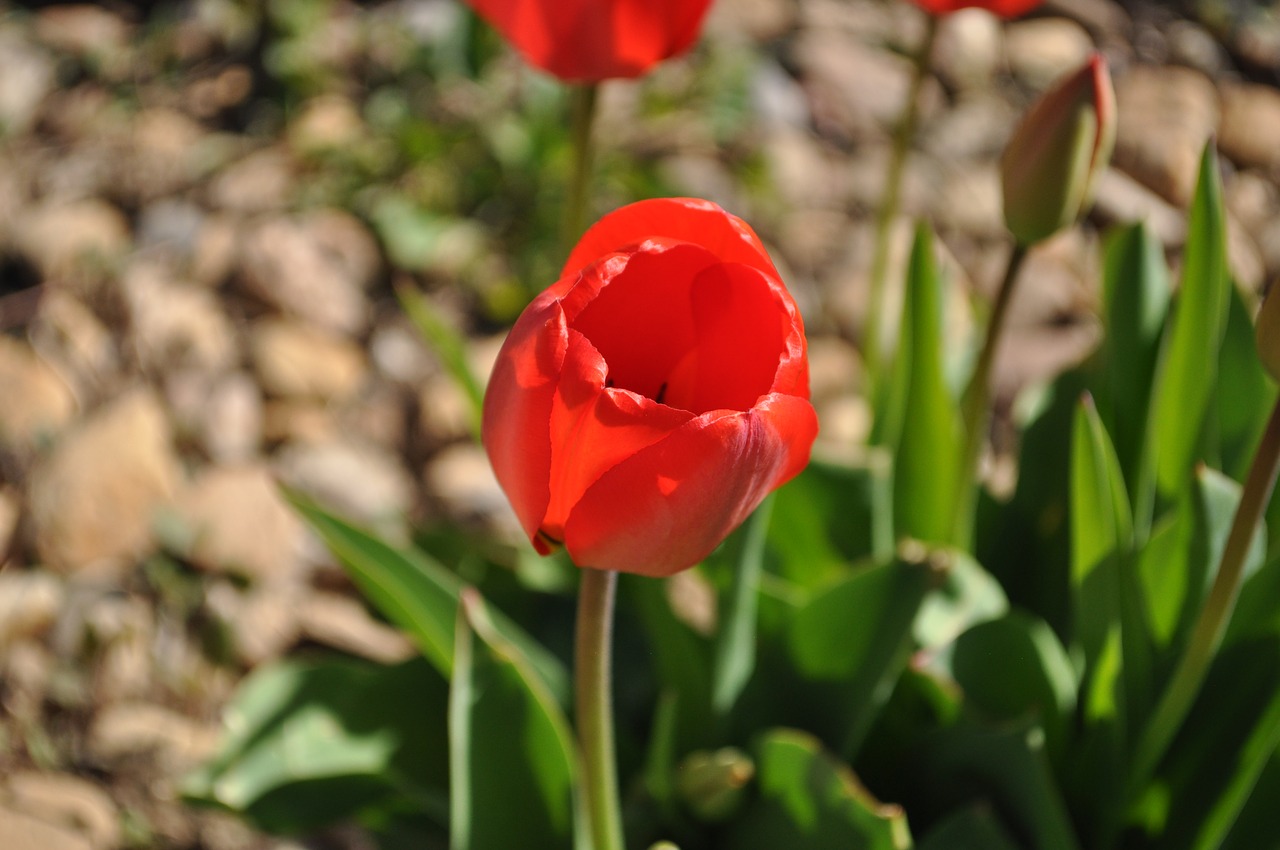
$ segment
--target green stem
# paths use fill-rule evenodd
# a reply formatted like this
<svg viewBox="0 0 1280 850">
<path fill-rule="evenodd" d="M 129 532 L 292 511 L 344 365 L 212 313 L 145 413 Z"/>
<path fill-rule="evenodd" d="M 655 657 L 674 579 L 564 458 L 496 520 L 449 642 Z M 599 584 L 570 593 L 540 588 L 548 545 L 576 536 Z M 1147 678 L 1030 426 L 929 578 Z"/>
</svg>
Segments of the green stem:
<svg viewBox="0 0 1280 850">
<path fill-rule="evenodd" d="M 962 402 L 963 440 L 959 472 L 956 481 L 956 494 L 952 528 L 952 543 L 966 551 L 971 544 L 974 506 L 978 489 L 978 465 L 990 414 L 991 377 L 997 348 L 1007 316 L 1018 275 L 1027 254 L 1027 246 L 1015 245 L 997 294 L 987 326 L 984 342 Z"/>
<path fill-rule="evenodd" d="M 1221 558 L 1216 576 L 1185 649 L 1154 713 L 1138 742 L 1128 779 L 1127 799 L 1132 805 L 1142 793 L 1192 705 L 1228 626 L 1243 580 L 1244 565 L 1253 535 L 1270 499 L 1280 467 L 1280 402 L 1276 404 L 1253 459 Z"/>
<path fill-rule="evenodd" d="M 883 368 L 881 346 L 884 305 L 891 240 L 892 225 L 898 215 L 906 160 L 918 121 L 922 88 L 930 70 L 930 61 L 938 29 L 938 16 L 928 15 L 925 36 L 914 58 L 914 67 L 906 104 L 895 131 L 886 181 L 876 216 L 874 250 L 870 272 L 868 309 L 864 325 L 862 350 L 868 397 L 876 398 Z"/>
<path fill-rule="evenodd" d="M 562 241 L 567 255 L 584 231 L 594 162 L 594 149 L 593 128 L 595 120 L 598 88 L 598 83 L 576 85 L 572 90 L 571 101 L 571 140 L 573 151 L 573 163 L 563 221 Z"/>
<path fill-rule="evenodd" d="M 617 581 L 617 572 L 586 568 L 582 570 L 577 619 L 575 677 L 576 720 L 582 768 L 582 790 L 586 799 L 592 850 L 623 850 L 612 715 L 610 649 L 614 603 Z"/>
</svg>

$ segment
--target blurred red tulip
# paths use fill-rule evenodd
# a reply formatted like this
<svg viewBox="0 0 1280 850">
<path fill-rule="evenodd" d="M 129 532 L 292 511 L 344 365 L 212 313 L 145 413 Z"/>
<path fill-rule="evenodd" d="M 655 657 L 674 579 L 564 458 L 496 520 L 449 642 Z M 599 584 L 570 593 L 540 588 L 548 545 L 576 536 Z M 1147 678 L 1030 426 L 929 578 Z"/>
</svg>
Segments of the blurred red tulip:
<svg viewBox="0 0 1280 850">
<path fill-rule="evenodd" d="M 640 76 L 658 62 L 686 51 L 695 41 L 711 0 L 465 0 L 512 44 L 529 63 L 566 81 L 588 82 Z"/>
<path fill-rule="evenodd" d="M 915 4 L 934 15 L 943 15 L 966 8 L 983 8 L 1005 19 L 1020 17 L 1041 4 L 1044 0 L 912 0 Z"/>
<path fill-rule="evenodd" d="M 579 566 L 661 576 L 670 575 L 702 561 L 771 491 L 804 469 L 817 431 L 816 415 L 809 401 L 807 349 L 801 315 L 750 226 L 710 202 L 687 199 L 659 199 L 632 204 L 608 215 L 585 233 L 556 283 L 537 297 L 518 319 L 498 356 L 484 402 L 483 440 L 497 476 L 535 548 L 544 555 L 563 544 Z"/>
</svg>

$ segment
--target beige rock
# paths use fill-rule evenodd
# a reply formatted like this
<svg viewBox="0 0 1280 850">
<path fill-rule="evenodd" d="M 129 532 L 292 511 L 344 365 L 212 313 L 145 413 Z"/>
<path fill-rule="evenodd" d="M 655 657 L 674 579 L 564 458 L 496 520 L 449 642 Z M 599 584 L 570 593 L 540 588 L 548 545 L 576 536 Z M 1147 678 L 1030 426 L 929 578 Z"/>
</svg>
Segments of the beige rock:
<svg viewBox="0 0 1280 850">
<path fill-rule="evenodd" d="M 77 407 L 71 391 L 61 377 L 26 344 L 8 336 L 0 335 L 0 397 L 6 401 L 0 407 L 0 451 L 27 453 L 68 424 Z"/>
<path fill-rule="evenodd" d="M 212 388 L 197 427 L 203 446 L 212 459 L 221 463 L 243 462 L 254 456 L 260 448 L 263 436 L 263 402 L 261 392 L 256 382 L 247 373 L 237 372 L 223 377 Z"/>
<path fill-rule="evenodd" d="M 109 763 L 134 757 L 149 756 L 157 757 L 164 771 L 172 776 L 191 768 L 212 755 L 217 746 L 219 731 L 216 726 L 202 724 L 172 710 L 156 704 L 143 702 L 109 704 L 97 713 L 89 732 L 88 744 L 90 753 L 99 760 Z"/>
<path fill-rule="evenodd" d="M 243 213 L 276 210 L 286 206 L 293 189 L 294 179 L 294 166 L 286 152 L 279 148 L 267 148 L 253 153 L 224 168 L 213 180 L 209 189 L 210 200 L 215 207 Z"/>
<path fill-rule="evenodd" d="M 59 442 L 51 455 L 32 472 L 29 491 L 29 510 L 37 551 L 50 567 L 66 573 L 113 571 L 142 555 L 152 546 L 152 514 L 170 499 L 180 474 L 166 415 L 152 392 L 139 388 L 117 398 L 98 410 Z"/>
<path fill-rule="evenodd" d="M 88 839 L 94 850 L 112 850 L 119 846 L 122 837 L 118 813 L 111 798 L 101 787 L 78 777 L 67 774 L 44 773 L 33 771 L 23 771 L 9 775 L 6 785 L 11 804 L 17 809 L 47 822 L 71 829 Z"/>
<path fill-rule="evenodd" d="M 90 645 L 100 648 L 94 671 L 93 691 L 95 700 L 104 703 L 144 698 L 151 689 L 155 667 L 154 649 L 156 634 L 155 616 L 150 606 L 139 598 L 105 595 L 93 601 L 85 614 L 85 625 Z"/>
<path fill-rule="evenodd" d="M 852 345 L 840 337 L 824 336 L 809 339 L 810 387 L 813 399 L 836 397 L 848 394 L 857 387 L 860 380 L 859 371 L 860 355 Z"/>
<path fill-rule="evenodd" d="M 53 624 L 63 603 L 64 595 L 62 583 L 55 577 L 39 570 L 25 571 L 7 569 L 0 572 L 0 649 L 4 649 L 16 641 L 40 636 Z"/>
<path fill-rule="evenodd" d="M 125 253 L 130 245 L 129 227 L 123 213 L 113 205 L 97 198 L 62 203 L 52 202 L 35 207 L 21 220 L 16 234 L 17 248 L 48 278 L 99 278 L 107 266 Z"/>
<path fill-rule="evenodd" d="M 190 533 L 190 548 L 186 554 L 195 565 L 210 571 L 240 573 L 257 582 L 268 582 L 295 575 L 301 564 L 305 533 L 302 523 L 281 497 L 278 487 L 270 471 L 260 465 L 208 469 L 180 495 L 175 510 Z"/>
<path fill-rule="evenodd" d="M 1142 221 L 1166 247 L 1181 245 L 1186 239 L 1186 225 L 1185 214 L 1153 191 L 1117 169 L 1109 167 L 1102 175 L 1099 181 L 1094 204 L 1094 213 L 1106 222 L 1121 225 Z"/>
<path fill-rule="evenodd" d="M 199 145 L 205 134 L 198 124 L 180 112 L 165 108 L 150 108 L 142 111 L 134 119 L 125 170 L 127 186 L 136 197 L 152 198 L 175 193 L 189 185 L 198 176 L 196 155 L 199 151 Z"/>
<path fill-rule="evenodd" d="M 1189 68 L 1175 67 L 1134 66 L 1116 80 L 1118 131 L 1113 163 L 1175 205 L 1185 207 L 1189 204 L 1197 176 L 1199 159 L 1206 142 L 1219 125 L 1219 107 L 1215 88 L 1206 76 Z"/>
<path fill-rule="evenodd" d="M 207 286 L 215 287 L 223 283 L 231 274 L 235 266 L 239 245 L 239 233 L 233 216 L 221 214 L 205 216 L 195 244 L 190 270 L 193 280 Z"/>
<path fill-rule="evenodd" d="M 25 132 L 32 125 L 41 102 L 56 84 L 56 65 L 47 52 L 23 39 L 15 29 L 0 30 L 0 135 L 17 135 Z"/>
<path fill-rule="evenodd" d="M 281 479 L 355 521 L 394 529 L 407 512 L 414 497 L 413 483 L 397 459 L 378 446 L 341 440 L 316 443 L 287 445 L 276 457 L 276 467 Z"/>
<path fill-rule="evenodd" d="M 360 141 L 365 135 L 365 127 L 360 113 L 350 99 L 339 95 L 324 95 L 308 100 L 288 128 L 288 138 L 294 149 L 305 154 L 314 154 L 340 150 L 346 146 Z"/>
<path fill-rule="evenodd" d="M 950 85 L 960 90 L 986 90 L 1000 69 L 1004 38 L 999 18 L 982 8 L 967 8 L 945 16 L 940 21 L 932 60 L 933 70 Z"/>
<path fill-rule="evenodd" d="M 349 397 L 360 386 L 368 368 L 362 349 L 345 337 L 307 324 L 289 320 L 265 320 L 255 325 L 251 333 L 250 345 L 254 364 L 262 387 L 268 394 L 288 398 L 297 397 L 333 400 Z"/>
<path fill-rule="evenodd" d="M 8 807 L 0 807 L 0 846 L 10 850 L 95 850 L 94 845 L 85 837 L 74 831 L 50 824 L 31 815 Z"/>
<path fill-rule="evenodd" d="M 506 519 L 509 509 L 483 449 L 473 443 L 457 443 L 438 452 L 431 460 L 425 471 L 426 484 L 431 492 L 444 502 L 451 514 L 456 517 L 497 516 Z"/>
<path fill-rule="evenodd" d="M 299 614 L 301 591 L 298 586 L 290 583 L 262 586 L 243 592 L 224 582 L 210 588 L 206 594 L 206 603 L 211 614 L 227 626 L 238 660 L 249 666 L 255 666 L 281 655 L 296 643 L 300 633 Z"/>
<path fill-rule="evenodd" d="M 322 443 L 337 439 L 342 433 L 334 412 L 325 402 L 312 399 L 273 399 L 266 402 L 263 409 L 263 439 L 269 443 Z"/>
<path fill-rule="evenodd" d="M 1273 86 L 1257 84 L 1236 84 L 1224 86 L 1222 92 L 1222 117 L 1218 140 L 1219 145 L 1224 155 L 1245 167 L 1274 168 L 1280 165 L 1280 146 L 1275 141 L 1280 138 L 1280 93 Z"/>
<path fill-rule="evenodd" d="M 277 218 L 263 221 L 244 237 L 240 279 L 248 292 L 283 312 L 296 315 L 321 327 L 338 332 L 360 331 L 368 320 L 368 308 L 361 291 L 365 281 L 355 273 L 348 257 L 335 252 L 326 241 L 331 235 L 328 228 L 313 226 L 304 220 Z"/>
<path fill-rule="evenodd" d="M 1006 52 L 1010 68 L 1015 76 L 1036 91 L 1045 90 L 1059 78 L 1079 68 L 1094 50 L 1093 40 L 1083 26 L 1067 18 L 1045 17 L 1014 22 L 1008 28 L 1006 38 Z"/>
<path fill-rule="evenodd" d="M 217 298 L 206 288 L 173 280 L 172 272 L 157 264 L 141 263 L 130 268 L 123 278 L 122 285 L 130 320 L 129 339 L 141 365 L 148 370 L 166 372 L 183 369 L 217 372 L 228 369 L 237 354 L 233 329 Z"/>
<path fill-rule="evenodd" d="M 31 330 L 32 344 L 68 381 L 79 398 L 88 395 L 89 391 L 110 382 L 120 369 L 120 358 L 113 335 L 84 303 L 71 294 L 55 288 L 43 296 Z"/>
<path fill-rule="evenodd" d="M 403 633 L 372 618 L 365 607 L 356 600 L 335 593 L 317 593 L 309 596 L 301 603 L 300 620 L 302 634 L 311 640 L 350 654 L 386 664 L 398 663 L 412 657 L 416 651 L 413 645 Z"/>
<path fill-rule="evenodd" d="M 981 237 L 1002 238 L 1006 231 L 1004 223 L 1001 176 L 997 164 L 992 162 L 979 165 L 975 164 L 949 170 L 939 192 L 934 218 L 940 229 L 957 229 Z"/>
<path fill-rule="evenodd" d="M 130 30 L 124 20 L 110 10 L 94 4 L 68 4 L 43 9 L 36 18 L 35 35 L 43 42 L 54 48 L 80 56 L 104 54 L 113 51 L 119 51 L 127 46 Z"/>
<path fill-rule="evenodd" d="M 885 133 L 896 125 L 902 112 L 913 72 L 912 62 L 904 57 L 860 44 L 832 30 L 804 30 L 793 45 L 793 54 L 813 103 L 814 116 L 820 127 L 828 127 L 851 138 L 871 133 Z M 927 117 L 941 104 L 941 90 L 931 77 L 922 89 L 921 115 Z"/>
<path fill-rule="evenodd" d="M 808 131 L 790 128 L 780 128 L 768 136 L 764 150 L 773 184 L 781 198 L 790 204 L 806 208 L 830 208 L 842 206 L 847 196 L 848 176 L 843 162 L 829 151 Z"/>
<path fill-rule="evenodd" d="M 765 42 L 782 37 L 797 23 L 797 4 L 784 0 L 722 0 L 713 4 L 704 26 L 706 33 L 754 42 Z"/>
</svg>

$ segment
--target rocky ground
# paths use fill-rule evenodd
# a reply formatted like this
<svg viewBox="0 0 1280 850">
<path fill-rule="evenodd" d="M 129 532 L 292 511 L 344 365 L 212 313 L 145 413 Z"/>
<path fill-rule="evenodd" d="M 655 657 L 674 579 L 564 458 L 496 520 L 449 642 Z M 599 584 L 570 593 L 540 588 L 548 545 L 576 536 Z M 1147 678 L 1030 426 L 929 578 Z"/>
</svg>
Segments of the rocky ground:
<svg viewBox="0 0 1280 850">
<path fill-rule="evenodd" d="M 217 745 L 219 710 L 246 671 L 306 646 L 390 661 L 412 652 L 404 639 L 371 616 L 277 492 L 281 480 L 392 536 L 424 523 L 509 524 L 483 455 L 469 437 L 467 401 L 397 305 L 396 286 L 418 288 L 466 334 L 474 370 L 483 375 L 514 312 L 554 267 L 536 233 L 521 227 L 548 183 L 519 184 L 520 163 L 542 150 L 537 104 L 552 96 L 550 127 L 563 134 L 553 86 L 503 56 L 479 78 L 436 76 L 461 15 L 453 0 L 271 2 L 205 1 L 26 6 L 0 3 L 0 847 L 18 849 L 369 847 L 358 832 L 339 831 L 302 844 L 260 836 L 230 817 L 184 807 L 177 783 Z M 1001 397 L 1084 356 L 1097 341 L 1097 235 L 1107 224 L 1145 218 L 1176 259 L 1201 145 L 1215 135 L 1223 152 L 1233 268 L 1240 285 L 1253 293 L 1280 274 L 1280 10 L 1059 0 L 1008 26 L 977 10 L 951 16 L 941 32 L 896 234 L 901 256 L 915 216 L 935 222 L 954 272 L 953 332 L 967 333 L 970 293 L 993 289 L 1009 247 L 1002 229 L 996 159 L 1016 117 L 1034 94 L 1099 46 L 1111 61 L 1119 97 L 1120 139 L 1091 221 L 1035 251 L 1026 273 L 998 374 Z M 602 209 L 657 190 L 710 197 L 757 224 L 802 304 L 812 330 L 814 389 L 827 445 L 859 441 L 867 423 L 852 340 L 862 314 L 873 215 L 923 18 L 909 3 L 872 0 L 719 0 L 700 50 L 638 84 L 614 83 L 604 89 Z M 732 97 L 706 91 L 706 80 L 725 81 Z M 521 196 L 506 210 L 498 189 Z"/>
</svg>

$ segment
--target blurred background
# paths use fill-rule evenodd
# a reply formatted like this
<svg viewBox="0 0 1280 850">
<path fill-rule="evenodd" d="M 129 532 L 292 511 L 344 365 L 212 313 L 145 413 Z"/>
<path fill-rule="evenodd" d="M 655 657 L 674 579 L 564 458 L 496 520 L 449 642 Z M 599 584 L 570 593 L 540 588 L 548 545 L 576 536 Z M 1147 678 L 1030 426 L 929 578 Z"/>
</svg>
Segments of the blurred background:
<svg viewBox="0 0 1280 850">
<path fill-rule="evenodd" d="M 409 642 L 374 616 L 277 492 L 279 480 L 393 539 L 415 539 L 465 576 L 478 558 L 510 568 L 524 586 L 554 586 L 566 577 L 531 558 L 471 432 L 469 400 L 402 309 L 396 293 L 423 293 L 433 315 L 461 334 L 470 368 L 483 379 L 511 320 L 560 270 L 558 226 L 570 160 L 566 91 L 526 65 L 457 0 L 204 0 L 97 4 L 0 2 L 0 848 L 111 850 L 118 848 L 372 848 L 355 825 L 296 840 L 265 837 L 233 816 L 184 805 L 181 779 L 216 751 L 221 709 L 245 673 L 283 656 L 333 652 L 386 663 L 414 655 Z M 1097 245 L 1108 224 L 1145 219 L 1176 261 L 1202 144 L 1215 136 L 1223 153 L 1232 270 L 1241 289 L 1256 294 L 1280 272 L 1280 4 L 1230 0 L 1172 3 L 1057 0 L 1010 24 L 974 9 L 943 21 L 908 170 L 890 280 L 899 280 L 914 219 L 936 226 L 952 283 L 947 326 L 957 342 L 970 334 L 970 309 L 994 289 L 1010 248 L 1001 217 L 997 159 L 1014 122 L 1032 98 L 1099 48 L 1111 63 L 1119 100 L 1119 144 L 1090 219 L 1032 253 L 998 363 L 993 486 L 1012 485 L 1018 393 L 1086 356 L 1097 342 Z M 674 194 L 707 197 L 749 221 L 763 237 L 806 315 L 823 451 L 856 450 L 869 428 L 857 357 L 875 215 L 925 16 L 905 0 L 718 0 L 697 48 L 639 81 L 604 84 L 593 217 L 634 199 Z"/>
</svg>

